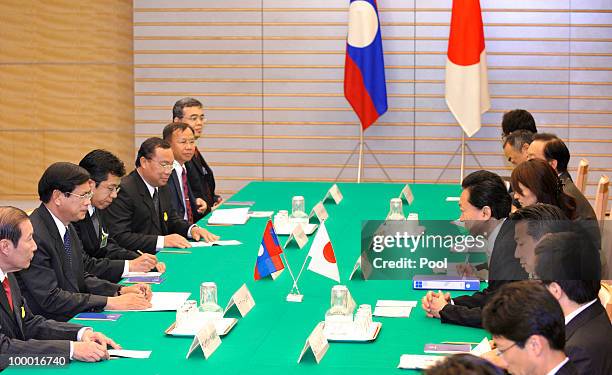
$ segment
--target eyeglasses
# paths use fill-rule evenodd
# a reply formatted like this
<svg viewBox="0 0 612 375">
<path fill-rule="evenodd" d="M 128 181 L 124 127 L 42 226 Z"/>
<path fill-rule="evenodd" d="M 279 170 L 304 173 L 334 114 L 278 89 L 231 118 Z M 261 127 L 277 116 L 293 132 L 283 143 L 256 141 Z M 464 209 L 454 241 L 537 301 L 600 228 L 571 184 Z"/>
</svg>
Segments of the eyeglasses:
<svg viewBox="0 0 612 375">
<path fill-rule="evenodd" d="M 80 200 L 90 200 L 93 196 L 95 194 L 91 191 L 88 192 L 81 195 L 69 192 L 64 193 L 66 196 L 67 197 L 71 195 L 76 197 Z"/>
<path fill-rule="evenodd" d="M 166 171 L 170 171 L 174 168 L 173 163 L 163 163 L 152 159 L 148 159 L 155 162 L 160 166 L 160 167 Z"/>
<path fill-rule="evenodd" d="M 496 351 L 497 356 L 501 357 L 506 352 L 513 347 L 517 345 L 516 341 L 515 343 L 504 349 L 497 348 Z"/>
</svg>

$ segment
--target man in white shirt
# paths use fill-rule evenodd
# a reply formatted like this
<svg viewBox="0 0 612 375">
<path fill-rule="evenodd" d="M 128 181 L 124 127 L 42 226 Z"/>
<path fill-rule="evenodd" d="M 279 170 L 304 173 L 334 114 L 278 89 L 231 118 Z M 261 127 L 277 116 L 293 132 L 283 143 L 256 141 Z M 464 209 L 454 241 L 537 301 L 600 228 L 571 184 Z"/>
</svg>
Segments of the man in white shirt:
<svg viewBox="0 0 612 375">
<path fill-rule="evenodd" d="M 81 361 L 91 362 L 108 359 L 107 344 L 117 349 L 121 348 L 114 341 L 88 327 L 70 323 L 57 322 L 32 313 L 21 293 L 13 272 L 28 268 L 37 246 L 33 238 L 33 227 L 26 213 L 19 209 L 12 207 L 0 207 L 0 281 L 3 287 L 0 291 L 0 370 L 9 365 L 7 356 L 48 355 L 55 355 Z"/>
<path fill-rule="evenodd" d="M 541 283 L 537 281 L 518 281 L 502 286 L 488 302 L 483 310 L 483 326 L 492 335 L 496 345 L 498 355 L 512 375 L 578 375 L 577 369 L 564 353 L 565 337 L 565 330 L 563 313 L 559 304 Z"/>
</svg>

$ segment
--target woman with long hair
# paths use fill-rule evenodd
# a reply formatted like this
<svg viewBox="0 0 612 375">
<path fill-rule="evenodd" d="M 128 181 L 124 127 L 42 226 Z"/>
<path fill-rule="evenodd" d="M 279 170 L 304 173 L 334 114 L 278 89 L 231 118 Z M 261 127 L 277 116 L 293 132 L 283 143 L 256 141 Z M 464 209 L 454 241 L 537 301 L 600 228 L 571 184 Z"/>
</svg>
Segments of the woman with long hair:
<svg viewBox="0 0 612 375">
<path fill-rule="evenodd" d="M 545 161 L 538 159 L 533 159 L 521 163 L 514 169 L 511 175 L 511 183 L 515 198 L 524 207 L 537 203 L 544 203 L 554 205 L 560 208 L 570 220 L 576 219 L 576 203 L 574 198 L 563 192 L 563 187 L 562 182 L 552 167 Z"/>
</svg>

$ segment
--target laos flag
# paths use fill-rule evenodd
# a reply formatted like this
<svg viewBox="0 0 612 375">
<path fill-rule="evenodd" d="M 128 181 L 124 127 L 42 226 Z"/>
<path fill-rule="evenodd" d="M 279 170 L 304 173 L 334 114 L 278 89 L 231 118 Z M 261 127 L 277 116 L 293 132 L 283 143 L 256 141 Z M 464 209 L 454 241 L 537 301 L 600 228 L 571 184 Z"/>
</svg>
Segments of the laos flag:
<svg viewBox="0 0 612 375">
<path fill-rule="evenodd" d="M 382 43 L 376 0 L 351 0 L 349 8 L 349 20 L 345 62 L 344 93 L 346 98 L 359 118 L 363 129 L 366 129 L 388 110 Z"/>
<path fill-rule="evenodd" d="M 254 276 L 255 280 L 258 280 L 284 268 L 284 265 L 281 259 L 280 254 L 282 253 L 282 249 L 280 245 L 276 234 L 273 227 L 272 221 L 269 220 L 266 226 L 261 243 L 259 248 L 258 255 L 255 267 Z"/>
</svg>

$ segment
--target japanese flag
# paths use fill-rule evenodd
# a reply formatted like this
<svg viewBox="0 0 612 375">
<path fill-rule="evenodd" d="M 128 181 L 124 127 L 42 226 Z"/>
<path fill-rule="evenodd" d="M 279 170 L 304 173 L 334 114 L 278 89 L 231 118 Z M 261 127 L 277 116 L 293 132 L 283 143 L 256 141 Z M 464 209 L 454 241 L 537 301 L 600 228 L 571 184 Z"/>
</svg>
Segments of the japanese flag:
<svg viewBox="0 0 612 375">
<path fill-rule="evenodd" d="M 311 245 L 308 256 L 312 258 L 308 266 L 308 269 L 314 272 L 329 278 L 338 282 L 340 282 L 339 272 L 334 251 L 327 231 L 324 223 L 321 223 L 317 233 Z"/>
</svg>

